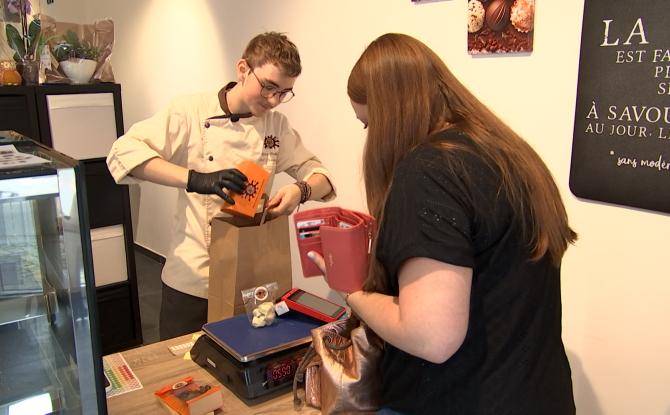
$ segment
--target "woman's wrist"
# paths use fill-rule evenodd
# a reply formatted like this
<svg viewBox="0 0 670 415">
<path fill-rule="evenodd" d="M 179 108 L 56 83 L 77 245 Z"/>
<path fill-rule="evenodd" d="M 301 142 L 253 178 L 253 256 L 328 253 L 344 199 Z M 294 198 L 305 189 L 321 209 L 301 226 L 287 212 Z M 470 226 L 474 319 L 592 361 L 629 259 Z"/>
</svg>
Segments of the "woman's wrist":
<svg viewBox="0 0 670 415">
<path fill-rule="evenodd" d="M 350 293 L 344 292 L 343 293 L 342 291 L 341 295 L 344 300 L 345 304 L 349 306 L 348 297 L 349 299 Z"/>
<path fill-rule="evenodd" d="M 349 301 L 351 296 L 354 294 L 360 293 L 362 291 L 356 291 L 349 293 L 343 292 L 342 295 L 346 304 L 351 307 L 351 303 Z"/>
</svg>

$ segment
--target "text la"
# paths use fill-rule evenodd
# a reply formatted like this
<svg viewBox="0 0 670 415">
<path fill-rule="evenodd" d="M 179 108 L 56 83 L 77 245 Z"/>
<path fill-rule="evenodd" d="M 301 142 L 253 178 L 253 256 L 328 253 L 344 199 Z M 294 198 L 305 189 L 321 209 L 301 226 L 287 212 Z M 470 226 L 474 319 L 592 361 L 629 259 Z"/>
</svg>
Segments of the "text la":
<svg viewBox="0 0 670 415">
<path fill-rule="evenodd" d="M 639 37 L 638 44 L 646 44 L 650 43 L 647 41 L 643 23 L 642 18 L 638 18 L 626 40 L 622 45 L 630 45 L 632 37 Z M 603 20 L 604 25 L 604 32 L 603 41 L 599 46 L 615 46 L 619 45 L 619 40 L 618 36 L 615 40 L 610 41 L 609 37 L 610 33 L 610 24 L 615 20 Z"/>
</svg>

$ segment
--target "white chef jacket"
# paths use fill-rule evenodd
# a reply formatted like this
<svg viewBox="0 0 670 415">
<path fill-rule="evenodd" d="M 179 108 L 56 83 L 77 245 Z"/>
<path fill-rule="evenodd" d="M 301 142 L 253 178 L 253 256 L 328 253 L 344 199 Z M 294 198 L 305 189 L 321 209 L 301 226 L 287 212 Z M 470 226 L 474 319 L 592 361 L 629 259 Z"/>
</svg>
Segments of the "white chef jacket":
<svg viewBox="0 0 670 415">
<path fill-rule="evenodd" d="M 217 93 L 186 96 L 175 99 L 167 108 L 150 118 L 135 124 L 114 143 L 107 159 L 109 169 L 116 182 L 120 184 L 138 183 L 137 179 L 127 176 L 134 168 L 148 160 L 157 157 L 186 168 L 205 173 L 236 167 L 242 160 L 251 160 L 264 167 L 270 174 L 266 187 L 267 191 L 271 189 L 275 172 L 286 172 L 297 180 L 307 180 L 313 173 L 322 173 L 333 183 L 329 173 L 315 156 L 304 147 L 297 132 L 293 130 L 284 114 L 270 110 L 260 117 L 253 116 L 233 122 L 228 118 L 211 118 L 224 115 L 219 103 Z M 162 273 L 162 281 L 175 290 L 206 299 L 208 294 L 209 256 L 208 252 L 211 235 L 211 220 L 216 215 L 221 215 L 220 207 L 224 201 L 218 196 L 192 193 L 181 190 L 178 196 L 176 213 L 172 226 L 170 247 Z M 324 197 L 323 201 L 335 198 L 335 188 L 332 192 Z"/>
</svg>

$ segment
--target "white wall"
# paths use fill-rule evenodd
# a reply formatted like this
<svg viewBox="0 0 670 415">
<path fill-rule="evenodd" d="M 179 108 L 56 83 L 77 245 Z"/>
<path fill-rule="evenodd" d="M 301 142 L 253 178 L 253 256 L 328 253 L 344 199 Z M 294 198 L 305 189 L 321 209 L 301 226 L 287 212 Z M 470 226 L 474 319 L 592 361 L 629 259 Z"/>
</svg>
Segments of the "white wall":
<svg viewBox="0 0 670 415">
<path fill-rule="evenodd" d="M 40 12 L 53 18 L 58 21 L 74 23 L 87 23 L 87 12 L 90 7 L 94 9 L 95 5 L 94 3 L 89 6 L 89 2 L 82 0 L 54 0 L 51 4 L 47 4 L 47 0 L 40 0 L 39 1 L 31 0 L 34 7 L 38 2 L 40 11 Z"/>
<path fill-rule="evenodd" d="M 280 109 L 288 115 L 310 149 L 319 155 L 335 176 L 340 195 L 334 204 L 356 209 L 365 209 L 359 162 L 365 134 L 349 107 L 345 89 L 349 70 L 367 43 L 384 32 L 402 32 L 421 38 L 439 54 L 462 81 L 533 145 L 551 169 L 563 194 L 572 223 L 581 236 L 579 242 L 569 250 L 563 264 L 564 339 L 572 367 L 578 414 L 670 414 L 670 337 L 667 320 L 670 315 L 670 285 L 666 236 L 670 233 L 669 215 L 579 200 L 569 193 L 568 181 L 576 89 L 583 0 L 537 1 L 535 49 L 529 56 L 473 58 L 466 53 L 465 0 L 434 1 L 414 4 L 409 0 L 277 0 L 144 1 L 118 0 L 111 2 L 88 1 L 87 18 L 112 17 L 117 27 L 113 63 L 117 81 L 122 84 L 125 127 L 157 111 L 169 98 L 180 93 L 215 89 L 233 78 L 233 65 L 247 41 L 261 30 L 285 31 L 300 48 L 305 70 L 295 85 L 297 97 Z M 141 203 L 136 212 L 136 242 L 165 255 L 174 192 L 146 184 L 141 190 Z M 327 295 L 327 288 L 320 278 L 303 280 L 294 255 L 294 284 Z M 55 5 L 68 2 L 56 0 Z"/>
</svg>

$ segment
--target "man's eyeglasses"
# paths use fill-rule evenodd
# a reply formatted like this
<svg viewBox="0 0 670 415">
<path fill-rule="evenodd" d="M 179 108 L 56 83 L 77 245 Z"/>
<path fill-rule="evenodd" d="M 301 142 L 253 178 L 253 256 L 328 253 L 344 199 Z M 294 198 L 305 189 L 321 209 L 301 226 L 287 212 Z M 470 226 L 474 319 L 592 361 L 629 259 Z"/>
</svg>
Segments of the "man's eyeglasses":
<svg viewBox="0 0 670 415">
<path fill-rule="evenodd" d="M 261 86 L 261 96 L 268 99 L 273 97 L 279 94 L 279 100 L 281 103 L 285 103 L 291 100 L 295 95 L 292 89 L 280 89 L 274 85 L 264 82 L 258 77 L 250 66 L 250 72 L 254 75 Z"/>
</svg>

